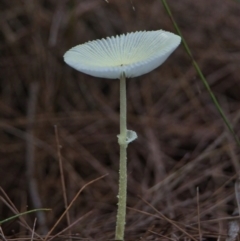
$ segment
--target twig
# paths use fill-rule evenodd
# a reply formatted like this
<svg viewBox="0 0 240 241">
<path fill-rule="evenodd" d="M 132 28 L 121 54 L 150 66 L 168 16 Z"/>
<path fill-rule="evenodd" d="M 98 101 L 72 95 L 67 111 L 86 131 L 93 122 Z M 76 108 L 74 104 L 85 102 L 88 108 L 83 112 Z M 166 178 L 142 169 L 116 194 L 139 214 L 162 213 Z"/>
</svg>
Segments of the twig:
<svg viewBox="0 0 240 241">
<path fill-rule="evenodd" d="M 239 233 L 240 228 L 239 225 L 239 220 L 232 220 L 228 222 L 228 235 L 226 239 L 226 241 L 234 241 L 236 240 Z M 232 216 L 234 216 L 239 215 L 240 211 L 240 191 L 239 187 L 240 185 L 239 180 L 239 176 L 235 183 L 235 193 L 237 205 L 237 207 L 233 213 Z"/>
<path fill-rule="evenodd" d="M 237 205 L 237 212 L 239 216 L 240 212 L 240 179 L 239 176 L 237 180 L 236 180 L 234 188 L 235 188 L 235 193 Z"/>
<path fill-rule="evenodd" d="M 50 241 L 55 238 L 59 236 L 61 234 L 68 230 L 78 223 L 80 221 L 90 215 L 93 211 L 91 211 L 87 213 L 86 214 L 79 218 L 66 228 L 60 231 L 60 232 L 48 239 L 48 241 Z"/>
<path fill-rule="evenodd" d="M 50 236 L 53 231 L 60 222 L 65 215 L 71 207 L 81 193 L 86 187 L 95 182 L 103 178 L 109 174 L 104 174 L 106 175 L 100 176 L 100 177 L 93 180 L 84 185 L 78 192 L 75 196 L 71 202 L 60 217 L 49 232 L 48 233 L 45 238 L 44 241 L 47 241 L 49 236 Z"/>
<path fill-rule="evenodd" d="M 238 146 L 240 146 L 240 141 L 237 135 L 234 130 L 232 125 L 229 121 L 221 107 L 217 99 L 211 89 L 211 88 L 197 63 L 194 58 L 180 30 L 176 22 L 175 21 L 170 9 L 168 5 L 166 0 L 162 0 L 162 2 L 176 30 L 180 36 L 181 36 L 184 47 L 187 53 L 190 58 L 195 69 L 203 83 L 209 94 L 215 106 L 227 127 L 229 131 L 233 136 Z"/>
<path fill-rule="evenodd" d="M 0 187 L 0 191 L 3 193 L 4 197 L 0 196 L 0 198 L 5 205 L 15 214 L 17 214 L 15 215 L 19 214 L 19 212 L 8 196 L 4 190 L 3 191 L 2 187 Z M 20 215 L 19 218 L 22 222 L 21 224 L 25 226 L 24 227 L 28 230 L 32 231 L 31 227 L 30 227 L 24 219 L 24 217 L 23 219 Z"/>
<path fill-rule="evenodd" d="M 34 221 L 32 233 L 31 237 L 31 241 L 33 241 L 34 233 L 36 224 L 36 220 L 37 220 L 35 217 Z"/>
<path fill-rule="evenodd" d="M 57 125 L 54 126 L 56 139 L 57 149 L 58 157 L 59 161 L 59 165 L 61 180 L 63 196 L 65 209 L 67 209 L 68 205 L 68 203 L 66 191 L 66 187 L 64 178 L 64 174 L 62 161 L 61 154 L 61 146 L 59 142 L 59 138 Z M 70 216 L 68 211 L 66 214 L 66 217 L 68 226 L 70 226 Z M 71 237 L 71 230 L 69 230 L 69 237 Z M 71 238 L 70 240 L 72 240 Z"/>
<path fill-rule="evenodd" d="M 199 240 L 202 240 L 201 228 L 200 219 L 200 212 L 199 197 L 199 187 L 197 187 L 197 206 L 198 220 L 198 224 L 199 236 Z"/>
<path fill-rule="evenodd" d="M 35 166 L 35 155 L 34 136 L 33 127 L 35 116 L 37 100 L 38 91 L 39 87 L 37 82 L 31 84 L 30 89 L 30 95 L 28 103 L 27 112 L 27 116 L 28 124 L 27 131 L 28 135 L 26 137 L 26 171 L 28 186 L 29 194 L 32 202 L 35 209 L 38 209 L 42 207 L 42 204 L 38 190 L 37 180 L 34 176 Z M 48 232 L 48 228 L 47 228 L 45 215 L 43 212 L 39 212 L 36 214 L 39 222 L 39 225 L 41 233 L 45 234 Z"/>
<path fill-rule="evenodd" d="M 1 227 L 0 225 L 0 237 L 3 241 L 7 241 L 7 239 L 6 239 Z"/>
<path fill-rule="evenodd" d="M 199 241 L 193 237 L 193 236 L 188 233 L 183 229 L 176 224 L 171 220 L 164 215 L 160 212 L 148 202 L 147 201 L 143 199 L 139 196 L 139 197 L 142 201 L 148 205 L 155 211 L 164 219 L 168 222 L 170 223 L 183 233 L 185 234 L 191 239 L 195 241 Z"/>
</svg>

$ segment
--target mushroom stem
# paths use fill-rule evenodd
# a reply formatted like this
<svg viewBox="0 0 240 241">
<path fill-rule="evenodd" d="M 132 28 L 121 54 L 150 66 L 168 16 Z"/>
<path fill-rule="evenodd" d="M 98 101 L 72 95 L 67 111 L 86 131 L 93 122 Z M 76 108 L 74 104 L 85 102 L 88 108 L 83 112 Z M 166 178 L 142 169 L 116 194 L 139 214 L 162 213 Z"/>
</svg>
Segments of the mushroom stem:
<svg viewBox="0 0 240 241">
<path fill-rule="evenodd" d="M 122 73 L 120 77 L 120 135 L 118 135 L 118 142 L 120 146 L 120 159 L 119 178 L 119 182 L 118 205 L 117 218 L 115 236 L 115 240 L 123 240 L 124 238 L 125 223 L 126 215 L 126 208 L 127 186 L 127 144 L 128 146 L 127 139 L 127 121 L 126 123 L 127 115 L 126 92 L 126 80 L 125 73 Z"/>
</svg>

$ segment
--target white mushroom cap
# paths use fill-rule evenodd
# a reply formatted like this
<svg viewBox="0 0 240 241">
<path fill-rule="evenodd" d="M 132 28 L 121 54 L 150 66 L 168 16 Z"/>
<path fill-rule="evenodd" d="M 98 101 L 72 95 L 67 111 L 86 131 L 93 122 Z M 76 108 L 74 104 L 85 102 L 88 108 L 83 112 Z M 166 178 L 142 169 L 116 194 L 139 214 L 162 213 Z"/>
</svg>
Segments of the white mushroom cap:
<svg viewBox="0 0 240 241">
<path fill-rule="evenodd" d="M 147 73 L 161 65 L 178 46 L 182 39 L 177 35 L 163 30 L 159 30 L 157 31 L 143 31 L 124 34 L 119 36 L 111 37 L 104 39 L 91 41 L 74 47 L 65 53 L 64 60 L 67 64 L 77 70 L 92 76 L 113 79 L 119 79 L 121 74 L 124 72 L 127 78 L 136 77 Z"/>
</svg>

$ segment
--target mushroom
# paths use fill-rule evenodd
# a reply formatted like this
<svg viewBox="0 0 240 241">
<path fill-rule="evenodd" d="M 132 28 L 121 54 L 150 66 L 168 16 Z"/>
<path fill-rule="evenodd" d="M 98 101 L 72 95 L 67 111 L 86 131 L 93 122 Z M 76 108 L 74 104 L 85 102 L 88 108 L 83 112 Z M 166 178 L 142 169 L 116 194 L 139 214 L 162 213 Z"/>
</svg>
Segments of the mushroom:
<svg viewBox="0 0 240 241">
<path fill-rule="evenodd" d="M 117 136 L 120 147 L 120 159 L 119 182 L 118 206 L 115 236 L 115 240 L 124 240 L 124 235 L 126 212 L 127 182 L 127 145 L 138 137 L 135 131 L 127 130 L 127 112 L 126 89 L 126 78 L 131 78 L 140 76 L 149 72 L 161 65 L 178 46 L 182 40 L 178 35 L 162 30 L 158 30 L 156 31 L 142 31 L 124 34 L 119 36 L 109 37 L 105 39 L 91 41 L 74 47 L 65 53 L 64 60 L 68 65 L 79 71 L 92 76 L 111 79 L 120 79 L 120 134 Z"/>
</svg>

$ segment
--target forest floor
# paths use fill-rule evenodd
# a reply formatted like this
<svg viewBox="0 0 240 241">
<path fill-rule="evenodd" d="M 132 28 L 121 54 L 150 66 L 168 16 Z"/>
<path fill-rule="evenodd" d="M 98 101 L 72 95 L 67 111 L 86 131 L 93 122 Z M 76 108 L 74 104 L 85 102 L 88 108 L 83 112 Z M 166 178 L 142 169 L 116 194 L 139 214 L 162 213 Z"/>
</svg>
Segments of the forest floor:
<svg viewBox="0 0 240 241">
<path fill-rule="evenodd" d="M 63 62 L 63 54 L 73 46 L 92 40 L 134 31 L 162 29 L 177 33 L 160 0 L 119 0 L 61 0 L 1 0 L 0 5 L 0 211 L 0 222 L 18 213 L 37 208 L 48 208 L 52 211 L 34 212 L 0 224 L 0 239 L 7 241 L 16 240 L 114 240 L 118 183 L 119 149 L 116 136 L 119 132 L 119 82 L 115 80 L 98 79 L 75 71 Z M 138 133 L 138 139 L 128 146 L 128 191 L 125 241 L 150 240 L 235 240 L 239 230 L 238 201 L 240 188 L 238 183 L 239 163 L 239 149 L 219 114 L 182 44 L 162 66 L 146 75 L 127 81 L 128 109 L 128 127 Z M 236 133 L 240 136 L 240 78 L 238 73 L 240 64 L 240 2 L 232 0 L 203 0 L 199 1 L 183 0 L 179 1 L 169 0 L 168 4 L 181 31 L 204 75 Z M 66 215 L 61 218 L 66 206 L 74 201 Z M 65 180 L 66 192 L 63 191 L 62 179 Z M 62 160 L 63 172 L 60 167 L 58 160 Z"/>
</svg>

